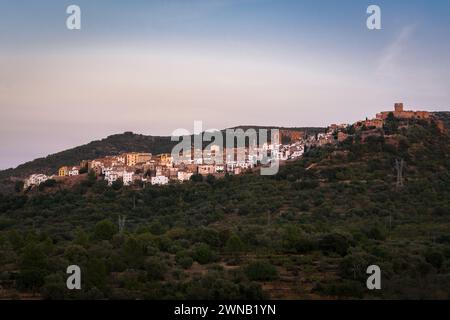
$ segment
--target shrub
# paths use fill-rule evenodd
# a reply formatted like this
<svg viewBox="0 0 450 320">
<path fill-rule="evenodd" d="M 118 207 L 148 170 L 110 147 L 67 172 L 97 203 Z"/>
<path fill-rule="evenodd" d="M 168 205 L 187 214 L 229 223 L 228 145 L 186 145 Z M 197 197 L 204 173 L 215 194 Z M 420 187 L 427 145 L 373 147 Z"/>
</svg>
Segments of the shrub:
<svg viewBox="0 0 450 320">
<path fill-rule="evenodd" d="M 331 233 L 324 236 L 319 242 L 319 248 L 325 252 L 332 253 L 336 253 L 342 256 L 346 255 L 349 247 L 350 247 L 350 243 L 346 237 L 340 234 L 335 233 Z"/>
<path fill-rule="evenodd" d="M 164 279 L 164 275 L 167 269 L 167 265 L 160 259 L 156 257 L 150 257 L 145 260 L 145 269 L 147 272 L 147 278 L 150 280 L 162 280 Z"/>
<path fill-rule="evenodd" d="M 233 234 L 228 240 L 226 244 L 226 251 L 233 254 L 241 252 L 244 250 L 244 244 L 240 238 L 237 235 Z"/>
<path fill-rule="evenodd" d="M 266 261 L 257 261 L 250 263 L 245 269 L 246 274 L 249 279 L 253 281 L 270 281 L 276 279 L 278 275 L 276 268 L 273 265 Z"/>
<path fill-rule="evenodd" d="M 30 289 L 35 290 L 39 288 L 44 285 L 44 279 L 46 275 L 46 274 L 45 270 L 37 268 L 29 268 L 22 270 L 19 274 L 17 280 L 17 285 L 18 289 Z"/>
<path fill-rule="evenodd" d="M 440 269 L 441 268 L 443 264 L 445 259 L 442 253 L 436 250 L 430 250 L 425 253 L 424 256 L 427 262 L 434 266 L 436 269 Z"/>
<path fill-rule="evenodd" d="M 358 252 L 351 253 L 345 256 L 341 261 L 339 265 L 339 274 L 344 278 L 361 281 L 364 281 L 367 277 L 366 273 L 367 267 L 375 262 L 375 258 L 372 256 L 362 251 Z"/>
<path fill-rule="evenodd" d="M 182 268 L 187 269 L 191 267 L 193 263 L 194 260 L 190 257 L 186 251 L 179 251 L 181 252 L 177 253 L 175 258 L 178 265 L 180 265 Z"/>
<path fill-rule="evenodd" d="M 59 300 L 64 299 L 66 294 L 67 290 L 66 284 L 63 278 L 60 274 L 52 274 L 44 278 L 45 283 L 40 291 L 45 299 L 52 299 Z"/>
<path fill-rule="evenodd" d="M 206 264 L 213 261 L 214 257 L 213 253 L 208 245 L 204 243 L 198 243 L 194 248 L 192 252 L 192 256 L 194 260 L 201 264 Z"/>
</svg>

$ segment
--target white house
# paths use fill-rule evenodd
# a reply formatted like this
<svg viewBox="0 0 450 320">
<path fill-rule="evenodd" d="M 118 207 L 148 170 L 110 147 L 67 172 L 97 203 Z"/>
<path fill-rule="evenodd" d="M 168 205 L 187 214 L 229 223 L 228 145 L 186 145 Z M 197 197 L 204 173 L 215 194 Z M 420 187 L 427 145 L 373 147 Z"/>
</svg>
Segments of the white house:
<svg viewBox="0 0 450 320">
<path fill-rule="evenodd" d="M 80 168 L 75 166 L 76 167 L 72 167 L 69 171 L 69 176 L 75 176 L 79 175 L 79 172 Z"/>
<path fill-rule="evenodd" d="M 133 182 L 133 177 L 134 173 L 135 172 L 126 170 L 124 171 L 123 172 L 123 184 L 126 186 L 128 186 L 132 184 Z"/>
<path fill-rule="evenodd" d="M 303 149 L 298 149 L 300 150 L 296 150 L 292 152 L 291 157 L 292 159 L 300 157 L 303 155 L 304 151 Z"/>
<path fill-rule="evenodd" d="M 113 172 L 109 172 L 109 173 L 106 177 L 105 175 L 105 179 L 108 183 L 108 185 L 112 185 L 112 183 L 120 178 L 118 174 Z"/>
<path fill-rule="evenodd" d="M 24 189 L 26 189 L 31 186 L 39 185 L 43 182 L 49 179 L 49 177 L 44 174 L 32 174 L 29 178 L 24 181 Z"/>
<path fill-rule="evenodd" d="M 215 167 L 215 172 L 217 173 L 221 173 L 225 171 L 225 166 L 221 164 L 216 164 Z"/>
<path fill-rule="evenodd" d="M 193 174 L 192 172 L 182 171 L 178 171 L 177 176 L 177 177 L 180 182 L 187 181 L 190 179 Z"/>
<path fill-rule="evenodd" d="M 242 173 L 242 168 L 240 167 L 235 167 L 233 171 L 234 174 L 237 175 L 238 175 Z"/>
<path fill-rule="evenodd" d="M 280 158 L 278 159 L 283 160 L 288 160 L 290 157 L 290 150 L 286 148 L 283 148 L 280 152 Z"/>
<path fill-rule="evenodd" d="M 168 177 L 160 175 L 151 178 L 151 184 L 154 185 L 163 185 L 168 184 L 169 180 Z"/>
<path fill-rule="evenodd" d="M 101 168 L 102 170 L 102 174 L 106 176 L 105 177 L 110 173 L 111 173 L 113 169 L 110 167 L 106 167 L 102 166 Z"/>
<path fill-rule="evenodd" d="M 237 166 L 236 161 L 227 161 L 226 164 L 227 171 L 228 171 L 232 172 L 236 166 L 236 164 Z"/>
<path fill-rule="evenodd" d="M 105 168 L 104 172 L 105 176 L 105 180 L 108 181 L 108 185 L 111 185 L 112 183 L 120 178 L 123 178 L 124 172 L 125 171 L 122 166 L 117 168 Z"/>
</svg>

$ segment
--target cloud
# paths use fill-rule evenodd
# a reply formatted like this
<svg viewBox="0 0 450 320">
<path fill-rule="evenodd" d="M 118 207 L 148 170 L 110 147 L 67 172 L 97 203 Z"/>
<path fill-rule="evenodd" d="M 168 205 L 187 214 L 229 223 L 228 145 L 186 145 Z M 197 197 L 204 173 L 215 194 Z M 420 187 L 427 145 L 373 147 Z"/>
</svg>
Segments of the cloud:
<svg viewBox="0 0 450 320">
<path fill-rule="evenodd" d="M 405 48 L 408 44 L 408 43 L 416 28 L 416 25 L 407 25 L 402 28 L 400 32 L 392 42 L 386 47 L 384 49 L 378 62 L 376 70 L 376 76 L 393 76 L 397 73 L 402 60 L 402 57 L 405 52 Z"/>
</svg>

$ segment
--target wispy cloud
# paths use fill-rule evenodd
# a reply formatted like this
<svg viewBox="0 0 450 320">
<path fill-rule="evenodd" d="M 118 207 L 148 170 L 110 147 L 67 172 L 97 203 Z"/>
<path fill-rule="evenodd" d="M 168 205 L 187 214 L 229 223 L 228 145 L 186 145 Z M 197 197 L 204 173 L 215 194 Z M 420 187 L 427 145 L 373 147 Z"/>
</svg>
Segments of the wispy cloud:
<svg viewBox="0 0 450 320">
<path fill-rule="evenodd" d="M 376 76 L 392 76 L 396 74 L 398 70 L 398 67 L 402 60 L 402 56 L 405 52 L 405 48 L 407 45 L 416 28 L 416 25 L 407 25 L 402 28 L 400 32 L 395 38 L 383 51 L 377 65 L 376 72 Z"/>
</svg>

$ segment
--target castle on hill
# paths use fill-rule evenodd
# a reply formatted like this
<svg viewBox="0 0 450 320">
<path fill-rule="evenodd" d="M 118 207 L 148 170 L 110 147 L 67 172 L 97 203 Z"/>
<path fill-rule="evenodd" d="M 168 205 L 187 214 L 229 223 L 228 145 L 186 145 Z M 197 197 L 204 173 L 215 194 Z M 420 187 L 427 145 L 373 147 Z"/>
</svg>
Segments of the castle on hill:
<svg viewBox="0 0 450 320">
<path fill-rule="evenodd" d="M 394 107 L 394 111 L 384 111 L 377 114 L 376 115 L 376 119 L 384 120 L 387 119 L 388 115 L 393 112 L 394 117 L 400 119 L 429 119 L 430 117 L 430 113 L 426 111 L 405 111 L 404 108 L 403 103 L 395 103 Z"/>
</svg>

